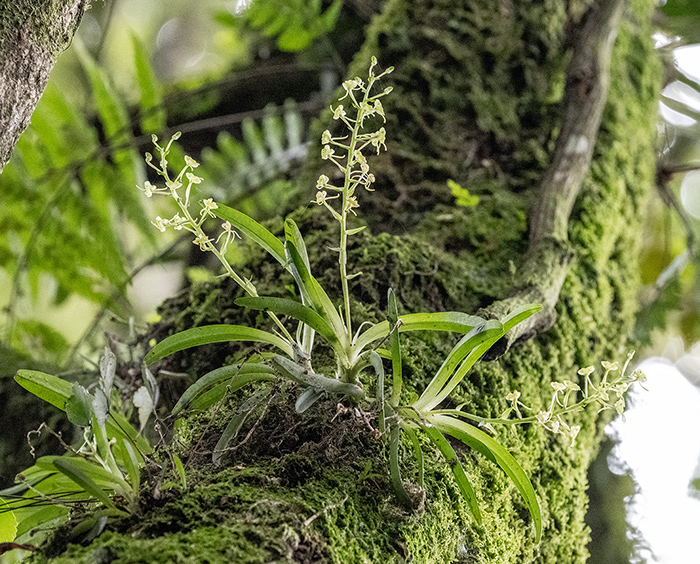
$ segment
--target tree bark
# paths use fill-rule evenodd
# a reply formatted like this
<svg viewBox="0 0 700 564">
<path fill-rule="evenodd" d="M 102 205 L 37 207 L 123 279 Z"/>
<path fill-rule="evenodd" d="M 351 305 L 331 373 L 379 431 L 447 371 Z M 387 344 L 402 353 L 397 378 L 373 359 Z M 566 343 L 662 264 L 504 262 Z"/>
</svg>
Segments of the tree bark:
<svg viewBox="0 0 700 564">
<path fill-rule="evenodd" d="M 69 45 L 90 0 L 5 0 L 0 7 L 0 173 L 9 160 L 13 149 L 22 133 L 30 123 L 31 116 L 45 88 L 51 71 L 58 57 Z"/>
<path fill-rule="evenodd" d="M 637 258 L 643 213 L 655 176 L 655 119 L 660 70 L 651 42 L 652 0 L 625 1 L 619 26 L 611 16 L 595 29 L 603 39 L 581 60 L 576 55 L 583 29 L 609 1 L 387 0 L 367 31 L 367 39 L 348 75 L 364 77 L 371 54 L 397 70 L 385 80 L 395 91 L 385 99 L 389 152 L 370 163 L 377 178 L 376 191 L 362 196 L 360 213 L 371 227 L 355 236 L 349 255 L 349 271 L 366 273 L 352 281 L 355 311 L 370 321 L 382 320 L 388 287 L 395 289 L 404 313 L 443 310 L 474 312 L 508 300 L 523 287 L 548 289 L 539 295 L 551 305 L 553 325 L 544 324 L 494 362 L 479 364 L 450 401 L 485 417 L 497 417 L 506 407 L 506 395 L 517 389 L 524 403 L 545 410 L 552 396 L 551 382 L 569 380 L 582 384 L 577 369 L 606 360 L 625 360 L 637 305 Z M 597 451 L 608 416 L 592 410 L 575 414 L 569 422 L 583 427 L 575 444 L 533 425 L 497 433 L 532 478 L 543 512 L 544 536 L 537 546 L 529 515 L 514 487 L 497 467 L 475 452 L 462 453 L 483 514 L 483 526 L 474 523 L 447 466 L 431 449 L 426 449 L 426 494 L 415 512 L 402 510 L 391 492 L 386 444 L 374 434 L 372 417 L 327 400 L 301 415 L 294 413 L 294 396 L 288 389 L 276 388 L 262 416 L 250 422 L 243 440 L 226 458 L 224 468 L 211 466 L 211 454 L 227 410 L 179 421 L 174 444 L 187 466 L 188 491 L 166 490 L 155 500 L 145 493 L 141 516 L 114 525 L 89 546 L 69 545 L 56 562 L 234 562 L 435 563 L 562 564 L 586 562 L 589 532 L 584 519 L 588 501 L 586 471 Z M 163 305 L 163 321 L 151 336 L 158 338 L 191 325 L 241 321 L 229 283 L 194 287 L 187 298 Z M 292 214 L 306 237 L 315 274 L 326 289 L 338 288 L 337 257 L 326 249 L 335 237 L 319 209 L 307 205 Z M 403 341 L 406 384 L 420 391 L 439 367 L 454 338 L 412 334 Z M 178 367 L 201 373 L 220 364 L 228 351 L 212 348 L 180 357 Z M 279 273 L 260 262 L 252 266 L 261 296 L 281 291 Z M 593 110 L 571 120 L 571 88 L 580 88 L 578 103 L 610 78 Z M 481 198 L 474 208 L 457 207 L 445 180 L 453 179 Z M 562 209 L 547 207 L 561 194 L 550 186 L 563 180 L 558 171 L 579 170 Z M 299 182 L 303 192 L 325 170 L 317 157 Z M 403 477 L 415 482 L 418 469 L 407 447 L 402 458 Z M 159 490 L 159 471 L 149 469 L 149 493 Z M 602 56 L 581 81 L 581 63 Z M 560 143 L 573 130 L 588 143 Z M 527 252 L 544 240 L 555 242 L 547 251 Z M 333 122 L 327 113 L 319 122 L 319 132 Z M 542 224 L 557 224 L 542 238 Z M 611 56 L 603 52 L 616 34 Z"/>
</svg>

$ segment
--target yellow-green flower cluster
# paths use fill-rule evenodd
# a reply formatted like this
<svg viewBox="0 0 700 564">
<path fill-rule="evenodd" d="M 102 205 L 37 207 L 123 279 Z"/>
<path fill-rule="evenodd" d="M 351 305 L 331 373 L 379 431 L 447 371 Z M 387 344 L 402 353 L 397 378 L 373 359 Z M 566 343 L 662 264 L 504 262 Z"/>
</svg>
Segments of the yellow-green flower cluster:
<svg viewBox="0 0 700 564">
<path fill-rule="evenodd" d="M 329 177 L 323 173 L 317 181 L 317 193 L 314 202 L 327 208 L 338 221 L 343 221 L 348 211 L 355 214 L 354 209 L 360 207 L 355 192 L 360 185 L 370 192 L 375 178 L 370 169 L 363 151 L 371 146 L 378 154 L 382 148 L 386 150 L 386 132 L 383 126 L 373 131 L 363 131 L 365 119 L 377 115 L 386 123 L 384 111 L 380 98 L 391 92 L 392 88 L 388 87 L 378 94 L 371 95 L 371 89 L 376 81 L 393 71 L 393 67 L 375 76 L 374 68 L 377 64 L 376 58 L 372 57 L 367 84 L 358 77 L 345 81 L 342 86 L 346 94 L 339 99 L 349 98 L 350 107 L 346 110 L 343 103 L 332 109 L 333 119 L 342 121 L 349 132 L 348 135 L 334 137 L 330 130 L 325 130 L 321 137 L 321 158 L 335 164 L 344 177 L 343 187 L 331 184 Z M 328 201 L 341 197 L 340 211 L 333 207 Z M 328 196 L 329 192 L 335 192 L 335 196 Z"/>
<path fill-rule="evenodd" d="M 550 432 L 567 436 L 572 447 L 581 428 L 577 425 L 569 425 L 562 416 L 582 410 L 589 405 L 594 404 L 600 407 L 599 411 L 614 409 L 619 415 L 624 417 L 625 401 L 625 394 L 633 382 L 646 382 L 646 377 L 640 369 L 629 375 L 624 374 L 635 352 L 630 352 L 619 376 L 611 379 L 610 374 L 620 371 L 617 362 L 601 361 L 605 372 L 599 384 L 595 387 L 590 378 L 596 367 L 590 366 L 578 370 L 578 374 L 583 377 L 585 382 L 583 390 L 574 382 L 567 380 L 560 382 L 552 382 L 553 394 L 548 408 L 537 412 L 519 401 L 520 392 L 514 391 L 507 395 L 506 400 L 511 404 L 498 420 L 488 420 L 488 423 L 516 423 L 535 422 Z M 527 418 L 522 415 L 520 408 L 535 414 Z M 583 397 L 580 401 L 575 401 L 580 391 Z M 517 420 L 510 419 L 511 413 L 515 413 Z"/>
<path fill-rule="evenodd" d="M 194 234 L 193 244 L 198 245 L 202 251 L 215 250 L 214 244 L 202 229 L 202 225 L 208 217 L 215 217 L 213 211 L 219 207 L 211 198 L 201 201 L 201 209 L 197 220 L 189 212 L 189 202 L 192 185 L 202 183 L 202 178 L 196 175 L 191 171 L 200 166 L 198 162 L 189 156 L 184 157 L 185 164 L 176 177 L 172 179 L 169 174 L 167 157 L 173 142 L 179 138 L 180 134 L 176 132 L 165 147 L 158 144 L 158 138 L 153 134 L 153 142 L 159 155 L 158 166 L 153 163 L 153 155 L 146 152 L 146 163 L 160 176 L 164 179 L 164 186 L 157 186 L 146 180 L 143 188 L 138 187 L 149 197 L 156 195 L 163 195 L 172 197 L 178 205 L 181 210 L 169 219 L 164 219 L 159 216 L 151 223 L 162 232 L 171 227 L 176 230 L 184 229 Z M 216 240 L 216 244 L 223 236 L 224 240 L 219 251 L 224 254 L 230 241 L 239 235 L 232 229 L 230 222 L 224 222 L 222 226 L 222 232 Z M 178 192 L 183 186 L 186 180 L 185 195 L 183 199 Z"/>
</svg>

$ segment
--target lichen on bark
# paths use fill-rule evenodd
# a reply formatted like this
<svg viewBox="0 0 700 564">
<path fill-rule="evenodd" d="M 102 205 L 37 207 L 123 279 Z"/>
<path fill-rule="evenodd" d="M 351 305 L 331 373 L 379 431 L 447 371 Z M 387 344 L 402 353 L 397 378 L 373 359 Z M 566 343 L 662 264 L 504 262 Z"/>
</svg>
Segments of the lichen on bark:
<svg viewBox="0 0 700 564">
<path fill-rule="evenodd" d="M 368 273 L 354 281 L 352 291 L 362 317 L 381 320 L 387 286 L 395 288 L 405 312 L 453 309 L 470 312 L 488 303 L 518 275 L 533 192 L 556 138 L 570 26 L 588 4 L 560 2 L 423 1 L 389 0 L 369 30 L 367 42 L 352 68 L 358 76 L 372 53 L 398 70 L 390 77 L 396 93 L 386 101 L 390 153 L 376 164 L 377 192 L 366 196 L 361 209 L 371 228 L 356 236 L 349 257 L 351 267 Z M 372 420 L 325 402 L 302 415 L 295 415 L 290 391 L 280 387 L 249 441 L 226 458 L 227 468 L 216 470 L 191 450 L 190 488 L 185 494 L 169 493 L 158 502 L 144 500 L 142 517 L 118 524 L 87 547 L 72 545 L 56 562 L 231 562 L 298 562 L 531 563 L 583 563 L 586 558 L 586 469 L 595 455 L 607 416 L 591 410 L 575 416 L 582 429 L 573 450 L 564 439 L 532 425 L 498 435 L 531 476 L 543 510 L 544 537 L 536 547 L 527 509 L 502 472 L 478 454 L 464 451 L 465 469 L 473 483 L 484 517 L 484 527 L 475 526 L 446 466 L 427 448 L 426 498 L 420 510 L 410 515 L 397 506 L 389 486 L 385 447 L 372 433 Z M 613 55 L 611 85 L 591 169 L 570 218 L 569 237 L 575 256 L 559 297 L 556 326 L 492 363 L 481 363 L 451 400 L 483 416 L 498 416 L 506 406 L 505 396 L 517 388 L 527 404 L 543 409 L 551 397 L 551 381 L 576 380 L 578 367 L 626 357 L 636 307 L 638 243 L 645 202 L 654 180 L 654 119 L 660 71 L 651 46 L 651 1 L 633 0 L 619 31 Z M 193 288 L 190 295 L 163 308 L 159 337 L 193 323 L 261 321 L 231 306 L 236 293 L 225 283 Z M 408 384 L 420 391 L 450 345 L 449 336 L 417 335 L 404 339 Z M 337 288 L 336 255 L 326 250 L 329 223 L 315 209 L 297 211 L 295 217 L 309 238 L 313 269 L 325 288 Z M 456 208 L 444 183 L 451 177 L 482 198 L 474 209 Z M 288 293 L 276 272 L 265 266 L 259 273 L 261 293 Z M 231 351 L 187 357 L 180 367 L 204 372 L 208 358 L 218 364 Z M 212 433 L 197 447 L 205 451 L 226 419 L 213 426 L 205 421 L 187 423 L 190 438 L 206 427 Z M 403 475 L 415 481 L 416 467 L 406 452 Z M 304 187 L 321 170 L 312 158 Z M 261 256 L 251 252 L 251 268 L 261 264 Z"/>
</svg>

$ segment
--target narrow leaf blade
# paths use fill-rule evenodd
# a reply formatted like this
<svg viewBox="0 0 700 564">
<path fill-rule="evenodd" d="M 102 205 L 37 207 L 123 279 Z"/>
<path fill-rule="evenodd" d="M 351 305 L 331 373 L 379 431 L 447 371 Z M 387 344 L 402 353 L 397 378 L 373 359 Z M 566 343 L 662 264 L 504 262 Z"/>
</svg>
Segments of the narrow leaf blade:
<svg viewBox="0 0 700 564">
<path fill-rule="evenodd" d="M 208 325 L 210 326 L 197 327 L 189 329 L 168 337 L 154 346 L 148 353 L 143 361 L 147 364 L 151 364 L 173 353 L 200 345 L 224 342 L 247 341 L 267 343 L 275 346 L 290 356 L 293 356 L 292 347 L 287 341 L 271 333 L 253 328 L 235 325 Z"/>
</svg>

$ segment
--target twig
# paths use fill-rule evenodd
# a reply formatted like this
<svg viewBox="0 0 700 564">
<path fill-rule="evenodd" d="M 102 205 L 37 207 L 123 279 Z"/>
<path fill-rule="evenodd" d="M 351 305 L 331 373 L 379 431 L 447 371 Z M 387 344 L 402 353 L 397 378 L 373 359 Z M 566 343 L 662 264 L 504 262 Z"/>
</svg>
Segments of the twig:
<svg viewBox="0 0 700 564">
<path fill-rule="evenodd" d="M 329 510 L 337 508 L 341 506 L 346 502 L 349 497 L 349 494 L 346 494 L 344 498 L 339 503 L 333 504 L 327 506 L 322 510 L 318 512 L 303 522 L 303 526 L 307 527 L 315 520 L 319 517 L 327 513 Z"/>
<path fill-rule="evenodd" d="M 573 253 L 568 240 L 568 224 L 572 209 L 589 168 L 608 92 L 612 46 L 625 4 L 625 0 L 600 0 L 590 8 L 573 49 L 573 56 L 568 70 L 564 98 L 564 110 L 561 129 L 551 163 L 541 180 L 535 203 L 531 212 L 529 246 L 523 265 L 520 269 L 518 285 L 512 288 L 508 297 L 492 304 L 478 314 L 491 318 L 502 318 L 519 306 L 535 302 L 544 305 L 541 312 L 518 325 L 488 352 L 488 358 L 493 359 L 502 355 L 517 339 L 528 339 L 550 328 L 556 320 L 555 308 L 564 279 L 568 273 Z"/>
</svg>

